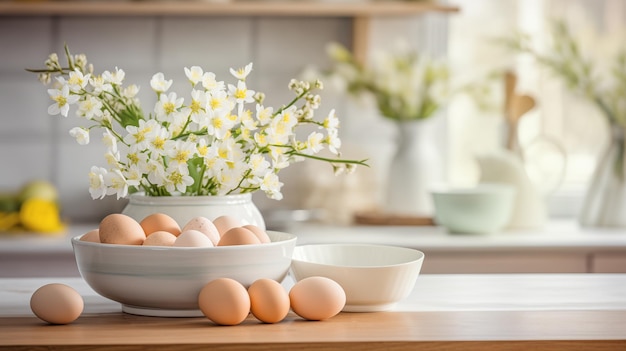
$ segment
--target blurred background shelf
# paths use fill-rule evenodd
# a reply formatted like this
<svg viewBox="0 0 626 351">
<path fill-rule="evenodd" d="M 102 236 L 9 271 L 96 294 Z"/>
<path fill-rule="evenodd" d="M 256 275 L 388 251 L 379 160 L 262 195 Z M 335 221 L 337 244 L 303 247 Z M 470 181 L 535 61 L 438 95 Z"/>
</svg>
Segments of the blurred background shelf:
<svg viewBox="0 0 626 351">
<path fill-rule="evenodd" d="M 203 16 L 211 15 L 228 16 L 338 16 L 348 17 L 369 16 L 398 16 L 417 15 L 430 12 L 458 12 L 458 8 L 454 6 L 441 5 L 430 1 L 365 1 L 347 2 L 315 1 L 225 1 L 221 2 L 201 1 L 6 1 L 0 3 L 0 15 L 103 15 L 137 16 L 146 15 L 166 15 Z"/>
<path fill-rule="evenodd" d="M 430 13 L 452 13 L 460 11 L 458 7 L 438 4 L 431 1 L 360 1 L 348 2 L 316 1 L 235 1 L 148 1 L 12 1 L 0 2 L 0 16 L 194 16 L 228 16 L 283 17 L 345 17 L 352 18 L 352 49 L 357 59 L 364 62 L 367 52 L 371 18 L 378 17 L 400 16 L 402 17 L 424 15 Z"/>
</svg>

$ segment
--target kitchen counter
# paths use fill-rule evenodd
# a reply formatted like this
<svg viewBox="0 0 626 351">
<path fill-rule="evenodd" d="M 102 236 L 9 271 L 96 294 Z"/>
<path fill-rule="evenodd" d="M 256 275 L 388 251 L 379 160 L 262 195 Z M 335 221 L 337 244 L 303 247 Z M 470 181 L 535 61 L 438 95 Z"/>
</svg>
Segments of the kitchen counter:
<svg viewBox="0 0 626 351">
<path fill-rule="evenodd" d="M 282 322 L 275 324 L 263 324 L 250 315 L 241 325 L 229 327 L 217 326 L 205 318 L 165 318 L 136 316 L 122 313 L 120 305 L 96 294 L 79 278 L 0 278 L 0 350 L 30 350 L 41 347 L 47 350 L 187 350 L 202 349 L 223 350 L 311 350 L 330 349 L 353 350 L 391 350 L 408 349 L 431 350 L 516 350 L 539 349 L 562 350 L 626 350 L 626 274 L 559 274 L 479 275 L 467 274 L 462 275 L 420 275 L 412 294 L 390 311 L 371 313 L 342 313 L 328 320 L 315 322 L 305 321 L 292 313 Z M 53 282 L 67 284 L 78 290 L 85 300 L 85 310 L 79 319 L 70 325 L 50 326 L 33 316 L 28 307 L 31 293 L 44 284 Z M 283 284 L 288 289 L 294 283 L 288 278 Z"/>
<path fill-rule="evenodd" d="M 622 273 L 626 273 L 626 229 L 581 228 L 574 221 L 551 221 L 542 230 L 504 232 L 491 235 L 450 235 L 442 227 L 419 226 L 337 226 L 309 223 L 294 224 L 285 230 L 298 235 L 298 245 L 335 242 L 352 243 L 365 243 L 411 247 L 422 251 L 427 255 L 421 273 Z M 74 259 L 70 239 L 97 227 L 97 224 L 74 224 L 69 226 L 68 231 L 60 236 L 46 236 L 31 234 L 0 236 L 0 277 L 79 276 Z"/>
</svg>

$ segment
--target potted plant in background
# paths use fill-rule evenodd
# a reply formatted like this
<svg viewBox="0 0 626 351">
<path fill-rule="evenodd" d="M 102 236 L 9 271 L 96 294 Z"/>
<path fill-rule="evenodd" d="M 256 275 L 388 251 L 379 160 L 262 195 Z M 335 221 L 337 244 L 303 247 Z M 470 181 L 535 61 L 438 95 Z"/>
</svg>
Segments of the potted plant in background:
<svg viewBox="0 0 626 351">
<path fill-rule="evenodd" d="M 442 180 L 440 155 L 428 134 L 430 130 L 427 121 L 432 119 L 442 107 L 448 97 L 449 70 L 444 62 L 401 46 L 391 51 L 379 52 L 368 65 L 360 62 L 344 47 L 337 43 L 331 43 L 328 47 L 328 53 L 333 62 L 329 72 L 331 79 L 339 80 L 349 94 L 356 96 L 370 96 L 382 116 L 394 122 L 397 134 L 395 139 L 396 149 L 388 171 L 386 212 L 425 216 L 432 215 L 432 200 L 428 189 L 434 182 Z"/>
<path fill-rule="evenodd" d="M 570 90 L 595 105 L 608 124 L 610 140 L 598 161 L 595 170 L 589 183 L 579 218 L 580 223 L 584 226 L 626 227 L 626 141 L 625 137 L 626 125 L 626 51 L 623 46 L 617 49 L 613 61 L 594 62 L 590 57 L 591 51 L 581 47 L 565 23 L 561 21 L 551 22 L 552 42 L 547 51 L 539 50 L 535 48 L 530 37 L 523 33 L 518 33 L 514 36 L 497 40 L 503 45 L 520 53 L 528 54 L 562 80 Z"/>
<path fill-rule="evenodd" d="M 47 91 L 53 101 L 48 110 L 49 114 L 67 117 L 71 108 L 75 108 L 77 116 L 91 125 L 73 127 L 70 132 L 82 146 L 89 143 L 91 132 L 99 129 L 107 150 L 105 155 L 106 167 L 92 166 L 89 175 L 91 197 L 96 199 L 115 194 L 118 199 L 130 196 L 130 200 L 123 212 L 138 220 L 153 212 L 167 213 L 182 224 L 194 217 L 203 216 L 212 219 L 220 215 L 235 215 L 244 222 L 264 228 L 264 221 L 252 200 L 251 193 L 262 190 L 270 199 L 282 199 L 279 171 L 294 162 L 312 159 L 330 163 L 337 173 L 354 170 L 356 165 L 365 165 L 365 160 L 347 160 L 339 158 L 340 140 L 338 134 L 339 121 L 333 110 L 322 120 L 315 120 L 315 112 L 320 105 L 320 97 L 314 92 L 323 87 L 319 81 L 314 83 L 292 80 L 288 86 L 296 95 L 290 102 L 278 108 L 263 105 L 264 94 L 248 88 L 246 79 L 252 70 L 252 63 L 238 70 L 230 69 L 236 81 L 231 84 L 218 80 L 215 74 L 196 66 L 184 69 L 192 90 L 188 99 L 169 91 L 172 81 L 156 72 L 149 84 L 159 98 L 150 114 L 144 112 L 137 98 L 138 85 L 124 85 L 125 72 L 121 69 L 96 74 L 84 55 L 73 55 L 65 46 L 66 66 L 61 65 L 57 54 L 51 54 L 45 62 L 45 68 L 30 71 L 38 74 L 41 82 L 54 85 Z M 318 126 L 304 138 L 295 131 L 302 125 Z M 336 158 L 321 157 L 317 154 L 326 147 Z"/>
</svg>

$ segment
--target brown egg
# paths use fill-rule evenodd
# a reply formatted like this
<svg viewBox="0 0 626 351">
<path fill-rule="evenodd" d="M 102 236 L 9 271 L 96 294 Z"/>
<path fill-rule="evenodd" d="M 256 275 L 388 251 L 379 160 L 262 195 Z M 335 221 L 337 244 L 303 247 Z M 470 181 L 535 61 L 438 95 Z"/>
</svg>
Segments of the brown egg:
<svg viewBox="0 0 626 351">
<path fill-rule="evenodd" d="M 215 246 L 211 240 L 203 233 L 196 230 L 186 230 L 179 235 L 176 239 L 173 245 L 175 247 L 211 247 Z"/>
<path fill-rule="evenodd" d="M 289 293 L 291 307 L 294 312 L 301 317 L 308 320 L 322 320 L 330 318 L 339 313 L 345 305 L 346 299 L 345 291 L 338 283 L 331 279 L 319 276 L 313 276 L 301 280 L 294 284 Z"/>
<path fill-rule="evenodd" d="M 156 231 L 147 236 L 143 243 L 143 246 L 173 246 L 173 245 L 177 238 L 174 234 L 166 231 Z"/>
<path fill-rule="evenodd" d="M 100 242 L 104 243 L 113 244 L 141 245 L 146 238 L 144 231 L 140 224 L 132 218 L 126 215 L 117 213 L 108 215 L 100 222 L 99 229 Z"/>
<path fill-rule="evenodd" d="M 271 242 L 271 241 L 267 233 L 262 229 L 254 225 L 244 225 L 243 228 L 245 228 L 251 231 L 257 236 L 261 243 L 267 243 Z"/>
<path fill-rule="evenodd" d="M 182 231 L 192 230 L 196 230 L 201 232 L 205 234 L 213 243 L 215 246 L 219 242 L 220 236 L 218 229 L 215 226 L 208 218 L 204 217 L 194 217 L 183 227 Z"/>
<path fill-rule="evenodd" d="M 250 299 L 246 289 L 242 284 L 237 281 L 230 278 L 218 278 L 211 281 L 202 288 L 199 294 L 198 300 L 199 308 L 205 316 L 216 324 L 225 325 L 237 325 L 244 321 L 250 312 Z"/>
<path fill-rule="evenodd" d="M 147 237 L 153 232 L 160 231 L 166 231 L 171 233 L 176 236 L 177 236 L 181 233 L 181 229 L 179 225 L 173 218 L 166 214 L 162 213 L 154 213 L 149 215 L 142 220 L 140 224 L 144 231 Z"/>
<path fill-rule="evenodd" d="M 250 298 L 251 307 L 251 311 L 254 316 L 261 321 L 267 323 L 277 323 L 283 320 L 289 312 L 290 306 L 290 302 L 288 294 L 281 284 L 274 280 L 263 278 L 253 282 L 248 289 L 248 293 Z"/>
<path fill-rule="evenodd" d="M 79 240 L 82 241 L 93 242 L 100 243 L 99 231 L 98 229 L 94 229 L 90 231 L 81 236 Z"/>
<path fill-rule="evenodd" d="M 239 227 L 243 224 L 236 218 L 228 215 L 222 215 L 224 216 L 220 216 L 213 220 L 213 224 L 216 226 L 221 237 L 225 233 L 230 229 L 235 227 Z"/>
<path fill-rule="evenodd" d="M 254 244 L 259 244 L 261 243 L 257 236 L 251 231 L 245 228 L 241 227 L 236 227 L 229 230 L 223 234 L 217 246 L 245 245 Z"/>
<path fill-rule="evenodd" d="M 68 324 L 76 320 L 82 313 L 84 306 L 84 301 L 78 292 L 69 286 L 62 284 L 53 283 L 45 285 L 36 290 L 31 297 L 30 302 L 31 311 L 40 319 L 51 324 Z"/>
</svg>

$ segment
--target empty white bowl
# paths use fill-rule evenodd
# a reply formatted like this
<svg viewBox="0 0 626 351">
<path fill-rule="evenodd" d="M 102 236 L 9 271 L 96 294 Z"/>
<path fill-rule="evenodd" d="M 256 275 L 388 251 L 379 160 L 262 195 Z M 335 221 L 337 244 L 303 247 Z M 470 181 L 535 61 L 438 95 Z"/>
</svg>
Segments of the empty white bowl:
<svg viewBox="0 0 626 351">
<path fill-rule="evenodd" d="M 341 285 L 346 294 L 346 304 L 343 311 L 352 312 L 368 312 L 389 310 L 399 301 L 407 297 L 413 289 L 424 259 L 424 254 L 420 251 L 403 247 L 363 244 L 315 244 L 298 246 L 294 249 L 291 271 L 296 281 L 312 276 L 323 276 L 334 280 Z"/>
<path fill-rule="evenodd" d="M 435 222 L 439 225 L 446 227 L 449 232 L 454 233 L 483 234 L 495 233 L 501 230 L 509 223 L 514 205 L 515 197 L 515 190 L 512 186 L 504 184 L 480 184 L 470 188 L 458 188 L 444 187 L 431 191 L 435 210 Z"/>
<path fill-rule="evenodd" d="M 281 282 L 289 272 L 292 254 L 296 241 L 296 235 L 281 232 L 267 231 L 272 242 L 264 244 L 211 247 L 202 248 L 142 246 L 106 244 L 80 241 L 80 236 L 71 239 L 78 268 L 83 278 L 94 291 L 103 296 L 122 304 L 122 310 L 128 313 L 152 316 L 203 316 L 198 306 L 198 294 L 207 283 L 215 278 L 224 277 L 235 279 L 247 287 L 257 279 L 268 278 Z"/>
</svg>

